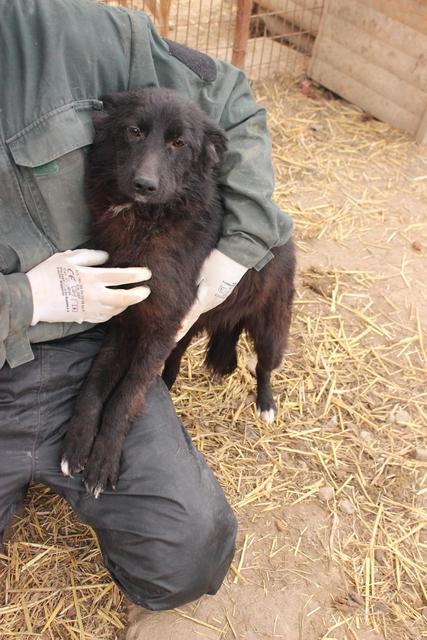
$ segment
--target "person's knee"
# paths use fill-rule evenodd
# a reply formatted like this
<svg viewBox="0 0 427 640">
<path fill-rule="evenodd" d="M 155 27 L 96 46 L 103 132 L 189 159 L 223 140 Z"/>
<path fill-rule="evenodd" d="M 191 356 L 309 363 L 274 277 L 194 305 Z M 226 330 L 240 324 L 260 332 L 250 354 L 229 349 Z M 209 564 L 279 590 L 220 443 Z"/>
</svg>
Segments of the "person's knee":
<svg viewBox="0 0 427 640">
<path fill-rule="evenodd" d="M 201 508 L 192 510 L 191 515 L 168 540 L 141 540 L 141 560 L 135 561 L 138 543 L 134 535 L 131 544 L 134 561 L 130 564 L 126 557 L 126 540 L 122 540 L 122 548 L 120 553 L 105 554 L 105 563 L 118 585 L 132 601 L 139 605 L 152 610 L 170 609 L 192 601 L 206 594 L 213 595 L 220 587 L 229 568 L 234 552 L 237 527 L 236 518 L 224 498 L 220 509 L 213 510 Z M 119 561 L 121 554 L 123 562 Z"/>
<path fill-rule="evenodd" d="M 236 519 L 230 507 L 225 503 L 220 512 L 213 513 L 203 509 L 189 523 L 188 533 L 182 553 L 189 559 L 189 565 L 184 577 L 177 575 L 177 583 L 176 596 L 180 598 L 182 603 L 191 601 L 205 594 L 213 595 L 217 592 L 221 585 L 229 568 L 234 554 L 237 529 Z"/>
</svg>

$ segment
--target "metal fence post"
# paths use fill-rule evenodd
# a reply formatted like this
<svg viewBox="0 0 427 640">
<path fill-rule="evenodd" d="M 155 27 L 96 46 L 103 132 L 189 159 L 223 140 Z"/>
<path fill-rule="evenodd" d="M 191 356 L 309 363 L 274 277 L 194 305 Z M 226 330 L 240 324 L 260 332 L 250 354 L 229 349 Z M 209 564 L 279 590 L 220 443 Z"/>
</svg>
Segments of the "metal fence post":
<svg viewBox="0 0 427 640">
<path fill-rule="evenodd" d="M 249 34 L 249 30 L 252 7 L 252 0 L 237 0 L 237 8 L 232 55 L 232 64 L 242 69 L 243 70 Z"/>
</svg>

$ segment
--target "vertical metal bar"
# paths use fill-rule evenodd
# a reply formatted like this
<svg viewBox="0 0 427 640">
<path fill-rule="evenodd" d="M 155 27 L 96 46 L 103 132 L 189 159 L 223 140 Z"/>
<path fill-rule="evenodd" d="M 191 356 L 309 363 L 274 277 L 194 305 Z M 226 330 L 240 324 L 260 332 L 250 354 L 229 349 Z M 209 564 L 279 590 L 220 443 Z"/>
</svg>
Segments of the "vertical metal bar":
<svg viewBox="0 0 427 640">
<path fill-rule="evenodd" d="M 255 23 L 254 28 L 254 32 L 255 36 L 252 40 L 251 53 L 250 61 L 249 63 L 246 56 L 244 71 L 246 75 L 253 81 L 255 80 L 255 72 L 256 66 L 255 59 L 256 61 L 256 56 L 259 50 L 259 40 L 260 22 L 258 14 L 258 10 L 253 16 Z"/>
<path fill-rule="evenodd" d="M 203 0 L 199 0 L 199 8 L 197 26 L 196 38 L 195 49 L 199 49 L 200 47 L 199 43 L 202 30 L 203 30 L 203 17 L 202 4 Z"/>
<path fill-rule="evenodd" d="M 262 46 L 260 55 L 258 72 L 256 80 L 261 80 L 263 71 L 266 76 L 268 76 L 270 70 L 269 66 L 266 62 L 264 56 L 265 52 L 265 48 L 267 40 L 267 27 L 265 21 L 263 21 L 263 33 L 261 38 L 262 42 Z M 274 39 L 270 39 L 271 51 L 274 46 Z"/>
<path fill-rule="evenodd" d="M 266 76 L 269 77 L 277 73 L 280 69 L 280 59 L 283 47 L 281 46 L 277 48 L 275 46 L 275 35 L 271 30 L 271 36 L 270 34 L 271 41 L 270 56 L 267 65 L 267 69 Z M 277 16 L 278 20 L 282 20 L 283 7 L 272 16 Z M 274 58 L 277 50 L 277 58 Z M 277 40 L 280 42 L 280 39 Z"/>
<path fill-rule="evenodd" d="M 172 37 L 173 41 L 178 39 L 178 32 L 180 24 L 180 7 L 181 5 L 180 0 L 177 0 L 176 5 L 176 11 L 174 28 L 174 32 Z"/>
<path fill-rule="evenodd" d="M 210 0 L 209 13 L 207 32 L 207 36 L 205 52 L 210 53 L 210 42 L 211 36 L 214 30 L 214 24 L 219 31 L 219 25 L 217 22 L 217 17 L 213 10 L 213 0 Z"/>
<path fill-rule="evenodd" d="M 218 28 L 216 42 L 215 56 L 219 58 L 220 41 L 222 33 L 223 25 L 224 0 L 221 0 L 220 11 Z M 227 55 L 227 49 L 225 49 L 224 56 L 225 59 Z M 228 32 L 227 34 L 227 38 L 226 42 L 228 47 Z"/>
<path fill-rule="evenodd" d="M 229 21 L 227 29 L 227 37 L 226 60 L 231 61 L 233 51 L 234 39 L 234 33 L 236 26 L 237 15 L 237 10 L 234 2 L 229 1 Z"/>
<path fill-rule="evenodd" d="M 185 40 L 184 44 L 188 46 L 189 46 L 189 34 L 191 19 L 191 4 L 192 0 L 188 0 L 187 20 L 186 29 L 186 33 Z"/>
<path fill-rule="evenodd" d="M 252 0 L 237 0 L 237 10 L 234 37 L 232 59 L 232 64 L 240 68 L 243 68 L 245 59 L 247 43 L 249 36 L 249 30 L 252 6 Z"/>
</svg>

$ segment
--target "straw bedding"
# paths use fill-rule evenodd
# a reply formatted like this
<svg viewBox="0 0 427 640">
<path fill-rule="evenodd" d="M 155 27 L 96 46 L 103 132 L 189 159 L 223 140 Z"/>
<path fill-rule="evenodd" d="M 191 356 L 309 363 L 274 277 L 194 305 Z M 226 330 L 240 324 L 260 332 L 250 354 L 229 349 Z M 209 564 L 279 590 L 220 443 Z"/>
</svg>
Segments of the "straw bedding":
<svg viewBox="0 0 427 640">
<path fill-rule="evenodd" d="M 405 136 L 317 88 L 310 99 L 296 85 L 286 91 L 280 81 L 256 88 L 269 110 L 277 181 L 276 200 L 294 216 L 299 257 L 298 289 L 290 350 L 272 380 L 278 403 L 278 419 L 268 427 L 256 418 L 250 345 L 241 340 L 239 369 L 226 381 L 213 380 L 202 366 L 204 339 L 194 343 L 185 361 L 173 396 L 177 411 L 219 478 L 240 520 L 246 522 L 228 582 L 243 593 L 250 583 L 249 549 L 256 536 L 268 539 L 268 552 L 256 558 L 260 567 L 279 551 L 276 540 L 288 529 L 287 545 L 309 565 L 317 553 L 338 569 L 344 588 L 320 611 L 302 608 L 300 633 L 294 638 L 357 638 L 363 624 L 385 639 L 421 639 L 426 626 L 425 503 L 427 493 L 426 390 L 425 384 L 427 303 L 425 290 L 427 242 L 425 203 L 427 195 L 427 153 Z M 42 487 L 32 488 L 24 515 L 16 524 L 0 558 L 0 638 L 93 639 L 118 638 L 127 621 L 121 595 L 103 570 L 94 533 L 76 520 L 64 502 Z M 296 505 L 323 512 L 326 520 L 325 536 L 307 553 L 302 532 L 291 528 L 280 513 Z M 239 638 L 239 625 L 230 611 L 220 623 L 193 615 L 194 631 L 189 637 Z M 278 594 L 283 577 L 279 566 L 265 583 L 267 597 L 270 588 Z M 262 532 L 253 523 L 264 514 L 270 515 L 276 527 Z M 317 619 L 317 635 L 302 632 L 307 614 Z"/>
</svg>

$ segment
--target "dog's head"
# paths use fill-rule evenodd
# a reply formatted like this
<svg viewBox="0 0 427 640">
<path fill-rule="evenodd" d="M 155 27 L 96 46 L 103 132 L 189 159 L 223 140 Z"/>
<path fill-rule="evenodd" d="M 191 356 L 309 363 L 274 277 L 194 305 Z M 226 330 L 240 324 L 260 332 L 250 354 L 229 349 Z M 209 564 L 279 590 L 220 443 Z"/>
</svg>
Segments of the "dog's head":
<svg viewBox="0 0 427 640">
<path fill-rule="evenodd" d="M 226 134 L 216 125 L 193 103 L 171 90 L 155 88 L 149 88 L 138 91 L 111 94 L 103 98 L 104 110 L 94 116 L 95 136 L 90 162 L 90 175 L 114 193 L 114 201 L 119 206 L 136 202 L 156 204 L 172 202 L 184 195 L 186 190 L 194 187 L 195 182 L 213 174 L 223 158 L 226 150 Z"/>
</svg>

